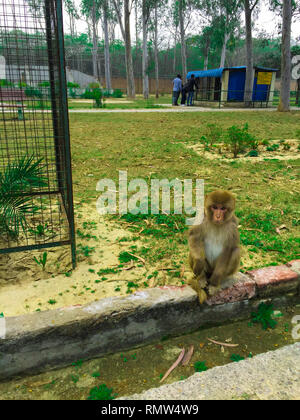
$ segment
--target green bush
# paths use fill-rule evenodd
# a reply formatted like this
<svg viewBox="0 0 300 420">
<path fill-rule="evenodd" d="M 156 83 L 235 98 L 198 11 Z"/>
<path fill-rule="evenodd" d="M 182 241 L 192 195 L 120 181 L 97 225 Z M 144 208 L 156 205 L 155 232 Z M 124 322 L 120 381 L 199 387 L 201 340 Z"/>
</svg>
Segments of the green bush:
<svg viewBox="0 0 300 420">
<path fill-rule="evenodd" d="M 123 92 L 119 89 L 115 89 L 112 94 L 112 97 L 117 98 L 122 98 L 123 96 Z"/>
<path fill-rule="evenodd" d="M 78 83 L 68 82 L 67 85 L 68 88 L 80 88 L 80 85 Z"/>
<path fill-rule="evenodd" d="M 112 394 L 112 392 L 113 390 L 108 388 L 105 383 L 95 387 L 90 390 L 90 394 L 87 400 L 112 400 L 116 398 L 117 394 Z"/>
<path fill-rule="evenodd" d="M 13 83 L 5 79 L 0 79 L 0 86 L 6 87 L 10 87 L 14 85 Z"/>
<path fill-rule="evenodd" d="M 224 142 L 229 148 L 232 153 L 234 158 L 237 158 L 238 154 L 245 152 L 248 147 L 252 150 L 256 150 L 258 146 L 258 142 L 256 138 L 248 132 L 249 125 L 246 123 L 242 129 L 236 126 L 229 127 L 225 136 Z"/>
<path fill-rule="evenodd" d="M 25 94 L 27 97 L 31 97 L 35 98 L 42 99 L 43 95 L 43 93 L 39 90 L 35 88 L 28 86 L 27 86 L 25 90 Z"/>
<path fill-rule="evenodd" d="M 207 124 L 208 132 L 207 137 L 211 146 L 212 146 L 217 143 L 219 143 L 222 137 L 222 128 L 218 126 L 215 124 Z"/>
<path fill-rule="evenodd" d="M 24 231 L 27 224 L 26 220 L 26 216 L 37 212 L 38 208 L 32 204 L 32 198 L 25 194 L 30 192 L 34 188 L 40 188 L 47 185 L 46 180 L 42 175 L 43 168 L 41 165 L 42 158 L 34 162 L 34 156 L 30 157 L 24 157 L 14 163 L 6 165 L 4 172 L 0 172 L 0 231 L 4 231 L 9 233 L 14 236 L 18 236 L 21 227 Z"/>
</svg>

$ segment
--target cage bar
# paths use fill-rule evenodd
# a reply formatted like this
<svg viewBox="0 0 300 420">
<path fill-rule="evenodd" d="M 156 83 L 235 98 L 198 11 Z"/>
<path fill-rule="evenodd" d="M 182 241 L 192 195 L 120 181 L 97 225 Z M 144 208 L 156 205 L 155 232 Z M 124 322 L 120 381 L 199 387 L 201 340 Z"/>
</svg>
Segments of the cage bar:
<svg viewBox="0 0 300 420">
<path fill-rule="evenodd" d="M 0 4 L 0 254 L 65 245 L 71 245 L 72 264 L 74 268 L 76 259 L 70 143 L 63 31 L 62 0 L 2 0 Z M 38 184 L 22 184 L 22 190 L 14 190 L 15 182 L 5 196 L 1 188 L 5 175 L 20 166 L 20 162 L 29 162 L 36 166 L 41 179 Z M 7 196 L 26 205 L 23 222 L 16 231 L 16 220 L 7 209 Z"/>
</svg>

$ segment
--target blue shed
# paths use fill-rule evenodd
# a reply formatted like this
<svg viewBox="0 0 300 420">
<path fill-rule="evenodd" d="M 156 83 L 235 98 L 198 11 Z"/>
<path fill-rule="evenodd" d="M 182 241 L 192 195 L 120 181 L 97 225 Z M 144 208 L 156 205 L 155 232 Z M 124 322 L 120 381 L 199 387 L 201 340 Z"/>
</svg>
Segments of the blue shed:
<svg viewBox="0 0 300 420">
<path fill-rule="evenodd" d="M 246 71 L 246 66 L 241 66 L 237 67 L 227 67 L 214 69 L 203 71 L 190 71 L 187 75 L 187 80 L 194 74 L 197 84 L 195 101 L 207 101 L 211 102 L 218 101 L 219 103 L 234 102 L 244 102 Z M 269 104 L 273 99 L 273 93 L 275 85 L 276 75 L 277 69 L 256 66 L 254 70 L 253 88 L 252 99 L 253 103 L 257 102 Z"/>
</svg>

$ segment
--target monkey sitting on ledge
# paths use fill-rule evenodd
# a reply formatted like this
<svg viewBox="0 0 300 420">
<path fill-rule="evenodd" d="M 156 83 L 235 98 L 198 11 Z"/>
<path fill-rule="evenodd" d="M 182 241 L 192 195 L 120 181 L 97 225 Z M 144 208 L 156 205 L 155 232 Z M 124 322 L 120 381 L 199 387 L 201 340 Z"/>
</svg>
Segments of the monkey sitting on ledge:
<svg viewBox="0 0 300 420">
<path fill-rule="evenodd" d="M 189 262 L 194 274 L 194 278 L 190 282 L 191 287 L 197 292 L 199 300 L 201 304 L 207 299 L 207 292 L 211 297 L 220 289 L 221 283 L 238 270 L 240 261 L 240 254 L 238 225 L 238 221 L 234 213 L 235 207 L 235 198 L 232 193 L 228 191 L 219 190 L 208 194 L 205 198 L 205 214 L 203 222 L 200 225 L 192 227 L 189 232 Z"/>
</svg>

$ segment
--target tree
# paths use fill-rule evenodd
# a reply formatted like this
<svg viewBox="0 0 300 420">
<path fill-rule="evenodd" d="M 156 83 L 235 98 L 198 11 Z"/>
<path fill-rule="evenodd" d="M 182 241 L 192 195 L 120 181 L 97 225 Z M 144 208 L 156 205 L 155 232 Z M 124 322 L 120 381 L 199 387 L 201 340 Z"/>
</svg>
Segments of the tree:
<svg viewBox="0 0 300 420">
<path fill-rule="evenodd" d="M 291 74 L 291 34 L 292 12 L 292 0 L 283 0 L 282 28 L 282 50 L 281 73 L 281 80 L 280 99 L 278 107 L 278 111 L 283 112 L 290 111 L 290 96 Z"/>
<path fill-rule="evenodd" d="M 148 24 L 149 22 L 151 9 L 154 3 L 150 0 L 142 0 L 142 17 L 143 39 L 143 47 L 142 66 L 143 88 L 143 95 L 145 99 L 149 99 L 149 87 L 148 66 L 148 47 L 147 43 L 148 39 Z"/>
<path fill-rule="evenodd" d="M 70 31 L 71 36 L 74 37 L 76 36 L 76 20 L 80 19 L 79 18 L 79 14 L 78 14 L 74 0 L 64 0 L 64 6 L 67 13 L 69 17 L 69 21 Z"/>
<path fill-rule="evenodd" d="M 124 41 L 125 45 L 125 57 L 126 67 L 127 89 L 127 94 L 129 98 L 135 98 L 135 88 L 133 68 L 132 51 L 131 43 L 130 22 L 130 17 L 133 4 L 133 0 L 123 0 L 123 8 L 124 12 L 122 15 L 122 0 L 112 0 L 117 17 L 118 21 Z M 122 22 L 124 18 L 124 23 Z"/>
<path fill-rule="evenodd" d="M 253 12 L 260 0 L 243 0 L 244 2 L 245 19 L 246 39 L 246 75 L 245 88 L 245 92 L 244 96 L 245 106 L 250 106 L 252 101 L 253 83 L 254 76 L 253 71 L 254 62 L 253 57 L 253 50 L 252 27 L 252 18 Z"/>
<path fill-rule="evenodd" d="M 102 21 L 104 36 L 104 46 L 105 68 L 105 75 L 106 87 L 107 91 L 112 89 L 111 74 L 110 62 L 109 39 L 109 35 L 108 24 L 109 20 L 112 20 L 112 12 L 109 6 L 108 0 L 102 0 Z"/>
<path fill-rule="evenodd" d="M 92 39 L 93 47 L 92 51 L 93 63 L 93 77 L 100 81 L 100 73 L 98 63 L 98 25 L 100 18 L 100 5 L 99 0 L 81 0 L 81 11 L 82 15 L 86 17 L 87 21 L 90 21 L 92 25 Z"/>
</svg>

